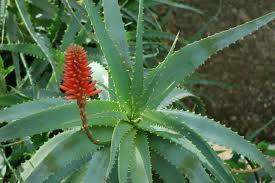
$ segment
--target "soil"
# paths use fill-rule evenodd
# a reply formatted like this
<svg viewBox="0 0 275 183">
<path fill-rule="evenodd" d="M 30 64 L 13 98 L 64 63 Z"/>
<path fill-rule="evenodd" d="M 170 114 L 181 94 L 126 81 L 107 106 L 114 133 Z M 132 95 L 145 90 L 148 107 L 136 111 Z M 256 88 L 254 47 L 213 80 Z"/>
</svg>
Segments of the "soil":
<svg viewBox="0 0 275 183">
<path fill-rule="evenodd" d="M 211 80 L 218 80 L 236 87 L 229 89 L 223 89 L 212 86 L 197 86 L 198 90 L 211 98 L 212 102 L 206 100 L 208 115 L 230 127 L 242 135 L 247 135 L 260 128 L 275 116 L 275 20 L 255 33 L 238 42 L 214 56 L 203 66 L 197 72 L 207 74 L 207 78 Z M 275 10 L 275 0 L 266 0 L 262 1 L 258 0 L 224 0 L 221 6 L 221 12 L 210 25 L 208 25 L 207 30 L 203 37 L 205 37 L 253 19 Z M 166 30 L 176 33 L 180 31 L 181 37 L 188 38 L 194 34 L 202 25 L 215 15 L 219 8 L 219 0 L 185 0 L 184 2 L 198 8 L 205 13 L 200 15 L 181 9 L 173 8 L 171 17 L 165 27 Z M 275 143 L 275 123 L 258 136 L 257 140 L 268 140 Z M 159 14 L 165 14 L 167 7 L 163 7 Z"/>
</svg>

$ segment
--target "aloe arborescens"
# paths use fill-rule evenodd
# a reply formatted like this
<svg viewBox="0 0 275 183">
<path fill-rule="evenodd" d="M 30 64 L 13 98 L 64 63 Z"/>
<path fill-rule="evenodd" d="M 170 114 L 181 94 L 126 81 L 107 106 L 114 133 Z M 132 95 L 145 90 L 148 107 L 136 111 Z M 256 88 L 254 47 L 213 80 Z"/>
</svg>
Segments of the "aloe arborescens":
<svg viewBox="0 0 275 183">
<path fill-rule="evenodd" d="M 93 132 L 93 138 L 110 143 L 104 145 L 91 143 L 84 133 L 79 130 L 80 123 L 77 104 L 58 98 L 37 100 L 13 106 L 0 112 L 1 121 L 5 121 L 9 123 L 0 129 L 0 141 L 5 141 L 32 135 L 57 129 L 63 129 L 64 131 L 51 139 L 42 146 L 30 160 L 22 165 L 21 177 L 26 182 L 118 182 L 123 183 L 132 182 L 136 183 L 153 182 L 155 172 L 165 182 L 235 182 L 234 178 L 228 168 L 211 147 L 213 143 L 230 148 L 248 158 L 259 165 L 275 179 L 275 173 L 271 164 L 261 152 L 252 144 L 234 132 L 213 120 L 195 113 L 167 108 L 176 99 L 175 95 L 185 91 L 177 87 L 212 55 L 275 19 L 275 12 L 266 15 L 236 27 L 208 37 L 190 44 L 174 52 L 173 47 L 165 59 L 155 68 L 148 69 L 144 68 L 143 43 L 143 1 L 140 0 L 136 41 L 136 49 L 129 49 L 119 7 L 117 0 L 103 0 L 104 16 L 106 24 L 102 21 L 93 0 L 84 0 L 83 13 L 87 12 L 89 20 L 93 27 L 93 32 L 107 62 L 108 78 L 107 97 L 96 100 L 86 102 L 88 122 Z M 78 98 L 74 95 L 80 91 L 70 82 L 64 82 L 63 87 L 72 98 Z M 88 74 L 86 66 L 83 73 L 86 79 Z M 84 96 L 91 94 L 95 91 L 91 89 Z M 72 71 L 70 67 L 66 67 L 65 71 Z M 65 76 L 72 77 L 71 72 Z"/>
</svg>

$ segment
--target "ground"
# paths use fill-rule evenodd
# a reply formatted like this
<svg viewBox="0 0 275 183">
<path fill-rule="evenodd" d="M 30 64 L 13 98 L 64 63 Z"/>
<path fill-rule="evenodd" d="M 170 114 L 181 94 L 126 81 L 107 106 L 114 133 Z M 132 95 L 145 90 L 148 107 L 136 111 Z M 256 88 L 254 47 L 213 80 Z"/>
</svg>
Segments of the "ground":
<svg viewBox="0 0 275 183">
<path fill-rule="evenodd" d="M 275 116 L 275 21 L 272 22 L 255 33 L 238 42 L 234 45 L 227 48 L 210 59 L 204 66 L 199 69 L 199 73 L 207 74 L 209 79 L 217 80 L 235 87 L 228 89 L 222 89 L 211 86 L 198 86 L 198 90 L 211 98 L 211 103 L 206 100 L 208 115 L 217 120 L 221 121 L 229 127 L 243 135 L 246 135 L 261 127 Z M 215 20 L 208 26 L 207 31 L 204 37 L 240 24 L 258 17 L 275 10 L 275 0 L 269 0 L 262 1 L 258 0 L 224 0 L 221 7 L 221 12 Z M 185 0 L 184 2 L 192 5 L 202 10 L 205 15 L 201 15 L 175 8 L 172 12 L 172 17 L 165 26 L 165 29 L 176 33 L 180 31 L 181 37 L 188 38 L 215 14 L 219 8 L 219 0 Z M 266 139 L 275 143 L 275 123 L 258 136 L 258 140 Z M 161 8 L 160 14 L 168 13 L 166 8 Z"/>
</svg>

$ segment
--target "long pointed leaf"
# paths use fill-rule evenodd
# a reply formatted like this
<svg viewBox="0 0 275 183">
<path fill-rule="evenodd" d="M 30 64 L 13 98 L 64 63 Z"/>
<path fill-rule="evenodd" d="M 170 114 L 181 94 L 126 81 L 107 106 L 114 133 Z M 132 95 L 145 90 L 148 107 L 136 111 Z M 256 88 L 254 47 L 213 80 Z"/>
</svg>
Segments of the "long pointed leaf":
<svg viewBox="0 0 275 183">
<path fill-rule="evenodd" d="M 170 1 L 172 0 L 153 0 L 153 1 L 165 4 L 171 6 L 184 9 L 188 10 L 201 14 L 203 14 L 202 11 L 189 5 L 181 3 Z"/>
<path fill-rule="evenodd" d="M 123 137 L 129 132 L 132 127 L 129 124 L 122 121 L 123 122 L 119 122 L 114 129 L 113 136 L 112 134 L 112 139 L 110 151 L 110 159 L 108 167 L 106 173 L 106 179 L 108 178 L 110 173 L 112 169 L 115 164 L 116 159 L 118 152 L 119 145 Z"/>
<path fill-rule="evenodd" d="M 70 101 L 62 99 L 63 98 L 45 98 L 47 99 L 36 100 L 19 104 L 17 105 L 12 106 L 1 111 L 0 112 L 0 122 L 5 122 L 3 121 L 9 122 L 24 118 L 33 114 L 38 113 L 44 110 L 55 107 L 60 106 L 71 103 Z"/>
<path fill-rule="evenodd" d="M 149 128 L 153 126 L 153 124 L 158 125 L 162 128 L 160 132 L 153 130 L 165 138 L 169 139 L 178 144 L 188 149 L 198 157 L 202 162 L 215 176 L 219 181 L 226 182 L 234 182 L 234 179 L 225 166 L 221 160 L 207 142 L 202 138 L 194 131 L 186 126 L 184 126 L 169 116 L 167 116 L 160 112 L 152 111 L 144 113 L 145 120 L 148 120 L 147 125 L 143 124 L 143 128 L 148 126 Z M 171 129 L 168 131 L 171 135 L 167 136 L 167 129 Z M 177 136 L 179 132 L 183 136 Z"/>
<path fill-rule="evenodd" d="M 152 152 L 152 163 L 153 167 L 157 174 L 161 177 L 164 182 L 165 183 L 170 183 L 175 182 L 186 183 L 187 181 L 187 180 L 184 175 L 179 172 L 176 168 L 176 167 L 172 165 L 166 160 L 162 157 L 161 157 L 156 153 Z"/>
<path fill-rule="evenodd" d="M 107 0 L 103 0 L 104 16 L 106 24 L 106 28 L 109 33 L 111 38 L 118 47 L 118 53 L 119 51 L 122 56 L 122 59 L 127 62 L 128 62 L 128 65 L 130 61 L 129 56 L 129 47 L 126 38 L 126 32 L 124 28 L 124 24 L 122 20 L 122 15 L 120 11 L 120 8 L 118 4 L 117 0 L 111 0 L 113 1 Z"/>
<path fill-rule="evenodd" d="M 128 177 L 128 172 L 130 164 L 130 160 L 131 160 L 135 151 L 134 146 L 134 141 L 136 134 L 136 130 L 131 130 L 122 140 L 120 144 L 119 150 L 118 165 L 118 174 L 119 182 L 122 183 L 127 183 Z"/>
<path fill-rule="evenodd" d="M 88 161 L 92 158 L 92 154 L 81 158 L 78 160 L 74 160 L 67 164 L 62 167 L 60 167 L 58 171 L 56 171 L 54 175 L 49 176 L 48 179 L 43 182 L 44 183 L 57 183 L 61 182 L 69 176 L 67 175 L 71 175 L 73 174 L 77 171 L 81 171 L 82 166 L 85 166 Z"/>
<path fill-rule="evenodd" d="M 24 182 L 42 182 L 47 179 L 51 175 L 52 175 L 65 165 L 70 163 L 71 161 L 80 159 L 86 156 L 90 155 L 100 147 L 100 146 L 92 144 L 89 139 L 85 135 L 82 131 L 78 131 L 72 133 L 61 140 L 57 143 L 54 142 L 55 138 L 51 139 L 49 143 L 46 143 L 36 155 L 28 162 L 23 165 L 24 170 L 21 174 Z M 55 148 L 49 147 L 52 143 L 56 143 L 54 147 Z M 43 150 L 47 150 L 46 154 Z M 49 152 L 48 148 L 51 149 Z M 66 132 L 69 133 L 71 132 Z"/>
<path fill-rule="evenodd" d="M 136 41 L 135 60 L 133 72 L 133 79 L 132 84 L 133 82 L 132 89 L 132 93 L 134 101 L 134 106 L 137 106 L 137 109 L 135 109 L 135 113 L 139 108 L 139 104 L 141 103 L 140 96 L 143 90 L 143 61 L 144 63 L 143 55 L 143 40 L 142 42 L 144 28 L 143 21 L 143 0 L 139 0 L 139 9 L 137 25 Z"/>
<path fill-rule="evenodd" d="M 200 66 L 212 55 L 247 35 L 257 30 L 271 21 L 275 19 L 275 12 L 273 12 L 256 19 L 225 31 L 218 33 L 214 35 L 188 45 L 166 58 L 165 61 L 152 71 L 145 81 L 146 88 L 151 88 L 145 93 L 145 97 L 150 97 L 148 104 L 152 102 L 159 104 L 162 99 L 169 94 L 171 90 L 176 87 L 179 82 L 183 80 L 192 73 Z"/>
<path fill-rule="evenodd" d="M 32 37 L 39 46 L 47 58 L 53 69 L 53 75 L 56 80 L 58 78 L 56 69 L 55 62 L 53 58 L 52 54 L 47 46 L 44 42 L 38 35 L 35 31 L 31 21 L 28 14 L 25 4 L 26 3 L 22 0 L 15 0 L 17 8 L 21 16 L 23 21 L 25 24 L 27 29 L 31 35 Z"/>
<path fill-rule="evenodd" d="M 199 160 L 191 153 L 187 151 L 183 148 L 174 144 L 170 143 L 169 142 L 158 137 L 151 137 L 150 140 L 150 147 L 158 154 L 159 154 L 169 161 L 172 165 L 176 166 L 181 172 L 185 174 L 190 181 L 191 182 L 210 182 L 209 176 L 207 174 L 201 164 Z"/>
<path fill-rule="evenodd" d="M 110 155 L 109 149 L 107 148 L 105 148 L 99 151 L 96 151 L 93 155 L 92 159 L 89 161 L 87 170 L 83 180 L 84 183 L 96 182 L 101 183 L 106 182 L 106 178 L 105 176 L 109 161 Z"/>
<path fill-rule="evenodd" d="M 157 110 L 166 108 L 167 107 L 174 102 L 186 97 L 193 97 L 198 98 L 190 92 L 184 89 L 180 88 L 176 88 L 174 89 L 163 99 L 159 105 L 158 104 Z"/>
<path fill-rule="evenodd" d="M 163 110 L 163 112 L 172 116 L 177 117 L 178 121 L 188 126 L 205 138 L 211 142 L 216 143 L 223 146 L 231 148 L 235 151 L 247 157 L 260 165 L 271 175 L 275 178 L 275 172 L 271 165 L 260 151 L 252 144 L 247 141 L 236 133 L 214 121 L 205 117 L 189 112 L 172 110 Z"/>
<path fill-rule="evenodd" d="M 59 106 L 48 108 L 44 110 L 35 112 L 25 117 L 12 122 L 1 128 L 0 129 L 0 142 L 4 141 L 27 136 L 33 135 L 38 133 L 45 132 L 52 130 L 73 127 L 81 125 L 80 121 L 79 110 L 76 104 L 74 103 L 72 104 L 67 104 Z M 118 104 L 112 102 L 106 101 L 95 101 L 87 103 L 87 114 L 90 126 L 97 125 L 114 126 L 119 119 L 126 119 L 125 114 L 118 111 Z"/>
<path fill-rule="evenodd" d="M 181 150 L 184 150 L 187 154 L 192 155 L 201 161 L 201 163 L 215 175 L 222 181 L 225 182 L 221 175 L 223 171 L 221 170 L 220 169 L 220 173 L 214 169 L 214 165 L 211 164 L 216 163 L 215 158 L 214 158 L 210 155 L 206 155 L 202 152 L 188 139 L 182 135 L 178 132 L 170 128 L 164 127 L 168 125 L 166 125 L 160 123 L 156 123 L 156 121 L 148 119 L 144 119 L 147 121 L 144 121 L 140 122 L 138 126 L 144 130 L 145 130 L 157 136 L 159 136 L 176 144 L 179 145 L 179 148 L 184 148 Z M 191 173 L 190 171 L 187 173 Z M 165 126 L 162 126 L 160 125 L 164 125 Z"/>
<path fill-rule="evenodd" d="M 145 132 L 142 132 L 138 133 L 136 138 L 135 141 L 135 151 L 133 159 L 131 163 L 130 171 L 132 180 L 132 182 L 136 182 L 137 183 L 142 182 L 147 183 L 151 183 L 153 182 L 152 178 L 151 161 L 149 147 L 148 140 L 147 136 Z"/>
<path fill-rule="evenodd" d="M 115 91 L 118 97 L 120 103 L 124 109 L 128 109 L 128 105 L 130 104 L 130 99 L 129 95 L 130 87 L 130 81 L 129 74 L 126 69 L 126 64 L 121 57 L 115 45 L 108 34 L 106 29 L 105 28 L 103 23 L 100 18 L 96 8 L 93 2 L 89 0 L 84 0 L 84 3 L 89 16 L 91 21 L 102 50 L 106 59 L 108 63 L 110 73 L 115 89 Z"/>
</svg>

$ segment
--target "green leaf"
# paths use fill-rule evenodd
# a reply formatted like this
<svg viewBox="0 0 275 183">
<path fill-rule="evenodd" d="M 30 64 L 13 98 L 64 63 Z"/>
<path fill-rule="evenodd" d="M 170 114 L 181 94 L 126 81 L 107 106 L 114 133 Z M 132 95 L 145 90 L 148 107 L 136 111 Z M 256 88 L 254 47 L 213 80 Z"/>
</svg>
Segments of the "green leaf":
<svg viewBox="0 0 275 183">
<path fill-rule="evenodd" d="M 6 76 L 12 72 L 15 68 L 14 66 L 9 66 L 8 68 L 4 68 L 4 62 L 0 54 L 0 95 L 2 95 L 6 93 L 7 88 L 6 83 L 6 79 L 5 81 Z"/>
<path fill-rule="evenodd" d="M 143 65 L 144 61 L 143 56 L 143 35 L 144 27 L 143 22 L 144 24 L 143 15 L 143 0 L 139 0 L 139 9 L 137 25 L 136 41 L 135 60 L 133 71 L 132 92 L 133 97 L 134 101 L 134 106 L 137 106 L 134 112 L 138 112 L 136 110 L 139 110 L 139 103 L 143 100 L 140 100 L 140 95 L 143 91 Z"/>
<path fill-rule="evenodd" d="M 138 126 L 144 130 L 145 130 L 155 135 L 159 136 L 172 142 L 180 146 L 182 146 L 178 148 L 183 148 L 182 151 L 184 150 L 187 153 L 194 156 L 194 157 L 198 159 L 211 171 L 212 171 L 217 174 L 213 168 L 213 167 L 202 152 L 189 140 L 182 135 L 180 133 L 173 130 L 160 125 L 154 121 L 150 120 L 148 121 L 144 121 L 140 122 Z M 149 119 L 144 119 L 147 120 Z"/>
<path fill-rule="evenodd" d="M 164 182 L 165 183 L 187 183 L 187 181 L 183 174 L 182 174 L 177 170 L 175 166 L 171 165 L 167 160 L 153 152 L 152 153 L 152 162 L 153 168 L 156 172 L 162 179 Z"/>
<path fill-rule="evenodd" d="M 13 52 L 14 53 L 23 53 L 23 54 L 32 56 L 36 58 L 43 59 L 41 60 L 46 60 L 47 58 L 44 54 L 40 47 L 37 45 L 30 43 L 18 43 L 16 44 L 6 44 L 0 45 L 0 50 L 9 51 Z M 64 55 L 61 51 L 52 49 L 50 50 L 53 55 L 53 57 L 56 61 L 61 62 L 59 61 L 64 60 Z"/>
<path fill-rule="evenodd" d="M 124 28 L 124 24 L 122 20 L 122 14 L 121 14 L 119 5 L 117 1 L 118 0 L 111 0 L 113 1 L 107 0 L 103 0 L 104 15 L 106 26 L 106 28 L 111 38 L 117 47 L 118 51 L 121 54 L 123 61 L 130 62 L 129 53 L 129 47 L 126 38 L 126 32 Z"/>
<path fill-rule="evenodd" d="M 213 143 L 221 145 L 226 147 L 231 148 L 238 153 L 243 155 L 262 166 L 274 179 L 275 177 L 275 172 L 271 165 L 260 151 L 252 144 L 247 141 L 236 133 L 230 130 L 211 119 L 189 112 L 172 110 L 163 110 L 163 112 L 171 116 L 175 116 L 181 123 L 188 126 L 192 129 L 198 133 L 204 138 Z"/>
<path fill-rule="evenodd" d="M 107 183 L 115 183 L 119 182 L 118 175 L 118 161 L 116 161 L 116 164 L 115 164 L 111 173 L 109 176 L 109 177 L 106 182 Z"/>
<path fill-rule="evenodd" d="M 13 43 L 18 41 L 17 33 L 19 28 L 18 29 L 18 24 L 16 19 L 16 15 L 10 11 L 7 11 L 8 14 L 7 19 L 6 30 L 7 28 L 7 34 L 8 44 Z M 19 58 L 16 54 L 12 53 L 11 55 L 14 68 L 15 66 L 15 72 L 16 82 L 17 86 L 21 81 Z"/>
<path fill-rule="evenodd" d="M 43 11 L 43 16 L 45 16 L 50 19 L 54 18 L 53 17 L 56 13 L 58 9 L 58 8 L 54 3 L 47 0 L 29 0 L 29 1 L 33 6 L 38 8 Z"/>
<path fill-rule="evenodd" d="M 261 127 L 256 130 L 250 134 L 247 138 L 250 142 L 251 141 L 255 139 L 258 135 L 270 126 L 272 126 L 275 122 L 275 117 L 272 118 L 272 119 Z"/>
<path fill-rule="evenodd" d="M 176 87 L 179 82 L 182 81 L 201 65 L 212 55 L 233 43 L 263 26 L 275 18 L 275 11 L 266 15 L 236 27 L 223 32 L 218 33 L 214 35 L 188 45 L 166 58 L 164 62 L 154 69 L 145 80 L 145 88 L 150 88 L 144 95 L 146 101 L 149 96 L 148 105 L 152 102 L 156 103 L 160 103 L 164 97 L 166 97 L 171 90 Z"/>
<path fill-rule="evenodd" d="M 62 43 L 60 46 L 60 48 L 62 51 L 66 50 L 66 49 L 70 44 L 74 43 L 74 41 L 76 34 L 80 31 L 80 27 L 79 24 L 75 18 L 71 18 L 70 22 L 68 23 L 67 28 L 63 36 Z"/>
<path fill-rule="evenodd" d="M 66 135 L 60 134 L 62 135 L 57 136 L 57 140 L 54 138 L 40 148 L 34 157 L 23 165 L 24 170 L 21 175 L 22 179 L 26 182 L 42 182 L 52 175 L 65 165 L 68 164 L 74 160 L 78 160 L 86 156 L 90 155 L 95 151 L 101 147 L 94 144 L 86 137 L 86 134 L 81 131 L 74 132 L 70 131 L 65 134 Z"/>
<path fill-rule="evenodd" d="M 157 110 L 163 109 L 167 107 L 174 102 L 179 100 L 183 98 L 189 97 L 193 97 L 197 98 L 197 97 L 188 91 L 182 88 L 176 88 L 174 89 L 163 99 L 159 105 L 158 104 Z"/>
<path fill-rule="evenodd" d="M 170 55 L 174 53 L 174 50 L 179 37 L 179 31 L 176 36 L 170 49 L 166 57 L 166 58 L 170 56 Z"/>
<path fill-rule="evenodd" d="M 150 139 L 150 146 L 156 153 L 160 155 L 173 165 L 177 167 L 177 169 L 179 169 L 181 173 L 185 174 L 190 181 L 191 182 L 210 182 L 209 176 L 207 174 L 201 164 L 199 160 L 194 155 L 183 148 L 174 144 L 169 143 L 167 140 L 164 140 L 158 137 L 152 136 Z"/>
<path fill-rule="evenodd" d="M 170 1 L 172 0 L 152 0 L 156 2 L 157 2 L 171 6 L 178 8 L 182 8 L 183 9 L 188 10 L 201 14 L 202 14 L 204 13 L 200 10 L 189 5 L 181 3 Z"/>
<path fill-rule="evenodd" d="M 152 183 L 152 175 L 151 164 L 149 147 L 148 140 L 147 136 L 145 132 L 139 132 L 136 137 L 135 142 L 135 150 L 134 154 L 133 159 L 131 162 L 130 172 L 131 174 L 132 182 L 140 183 L 141 182 L 148 183 Z"/>
<path fill-rule="evenodd" d="M 51 139 L 42 146 L 40 148 L 32 158 L 21 165 L 22 169 L 21 176 L 23 180 L 26 180 L 32 173 L 32 172 L 34 169 L 36 167 L 46 158 L 48 154 L 50 154 L 53 149 L 57 147 L 61 143 L 65 140 L 69 138 L 72 134 L 76 132 L 77 131 L 71 130 L 73 131 L 67 131 L 63 133 L 59 134 Z"/>
<path fill-rule="evenodd" d="M 153 30 L 149 29 L 150 30 L 144 30 L 144 34 L 143 37 L 144 39 L 153 40 L 166 40 L 175 41 L 175 40 L 177 36 L 172 33 L 160 31 Z M 128 31 L 127 33 L 127 37 L 129 37 L 129 39 L 134 40 L 134 39 L 136 35 L 136 31 Z M 178 41 L 182 44 L 187 42 L 181 38 L 178 38 Z"/>
<path fill-rule="evenodd" d="M 58 183 L 60 182 L 67 177 L 68 177 L 68 175 L 74 174 L 75 171 L 80 171 L 82 170 L 78 170 L 87 163 L 92 157 L 92 155 L 87 155 L 89 156 L 82 157 L 82 158 L 78 160 L 74 160 L 60 168 L 55 174 L 48 177 L 49 178 L 42 183 Z"/>
<path fill-rule="evenodd" d="M 5 122 L 3 121 L 9 122 L 24 118 L 28 116 L 30 116 L 36 113 L 38 113 L 51 108 L 59 106 L 62 106 L 66 104 L 70 104 L 71 102 L 67 100 L 65 100 L 61 98 L 45 98 L 47 99 L 36 100 L 23 103 L 7 108 L 1 111 L 0 112 L 0 122 Z"/>
<path fill-rule="evenodd" d="M 135 151 L 134 146 L 134 142 L 136 134 L 136 130 L 131 130 L 122 140 L 119 147 L 118 167 L 118 174 L 119 182 L 122 183 L 127 183 L 128 181 L 128 172 L 130 164 L 130 160 L 131 160 Z"/>
<path fill-rule="evenodd" d="M 32 56 L 38 58 L 42 59 L 46 59 L 45 56 L 42 51 L 37 45 L 29 43 L 20 43 L 16 44 L 4 44 L 0 45 L 0 50 L 6 51 L 10 51 L 16 53 L 21 53 Z"/>
<path fill-rule="evenodd" d="M 111 173 L 112 169 L 115 164 L 116 158 L 118 153 L 118 149 L 121 141 L 124 136 L 132 129 L 132 126 L 129 124 L 122 121 L 118 123 L 114 129 L 113 136 L 112 134 L 112 139 L 110 151 L 110 159 L 108 167 L 106 173 L 106 179 L 108 178 L 110 173 Z"/>
<path fill-rule="evenodd" d="M 29 16 L 25 5 L 25 2 L 21 0 L 15 0 L 17 8 L 24 23 L 27 29 L 31 35 L 32 37 L 39 46 L 48 60 L 52 67 L 53 71 L 53 75 L 56 81 L 58 81 L 58 79 L 56 78 L 60 77 L 55 74 L 57 74 L 55 64 L 54 58 L 53 58 L 52 54 L 46 44 L 39 36 L 35 31 Z"/>
<path fill-rule="evenodd" d="M 21 96 L 15 93 L 8 93 L 10 94 L 2 95 L 0 97 L 0 107 L 2 107 L 3 105 L 3 107 L 15 105 L 19 103 L 20 103 L 24 102 L 28 100 L 28 98 Z M 0 111 L 0 119 L 1 117 L 2 111 Z"/>
<path fill-rule="evenodd" d="M 90 19 L 93 25 L 94 30 L 97 37 L 102 50 L 107 61 L 111 78 L 113 82 L 115 88 L 115 92 L 123 109 L 125 109 L 129 111 L 128 106 L 130 103 L 129 90 L 130 92 L 130 81 L 129 74 L 126 69 L 126 63 L 124 63 L 115 45 L 106 30 L 103 23 L 100 18 L 94 3 L 88 0 L 84 0 L 84 3 Z"/>
<path fill-rule="evenodd" d="M 73 127 L 81 125 L 79 113 L 79 109 L 75 103 L 71 103 L 46 109 L 14 121 L 1 128 L 0 129 L 0 142 L 4 141 L 27 136 L 33 135 L 38 133 L 45 132 L 52 130 Z M 122 119 L 126 119 L 126 115 L 123 113 L 118 111 L 118 104 L 113 102 L 105 101 L 91 101 L 93 102 L 88 102 L 86 108 L 87 112 L 87 116 L 89 121 L 90 126 L 96 125 L 99 126 L 115 126 L 118 120 Z"/>
<path fill-rule="evenodd" d="M 210 146 L 209 144 L 194 131 L 187 126 L 183 125 L 175 119 L 167 116 L 160 112 L 152 111 L 144 113 L 144 121 L 139 123 L 139 127 L 147 129 L 153 133 L 162 137 L 168 139 L 177 144 L 180 145 L 197 156 L 202 162 L 215 176 L 219 181 L 224 182 L 234 182 L 234 179 L 215 152 Z"/>
<path fill-rule="evenodd" d="M 86 174 L 83 179 L 83 182 L 86 183 L 94 182 L 97 183 L 106 182 L 106 178 L 105 176 L 107 169 L 109 161 L 110 156 L 110 152 L 109 148 L 105 148 L 103 149 L 94 153 L 92 158 L 89 162 L 87 166 L 87 169 Z"/>
<path fill-rule="evenodd" d="M 78 169 L 73 173 L 68 175 L 65 179 L 62 180 L 62 182 L 67 183 L 78 183 L 83 182 L 83 178 L 87 172 L 88 164 L 90 162 L 87 162 L 85 163 Z"/>
</svg>

